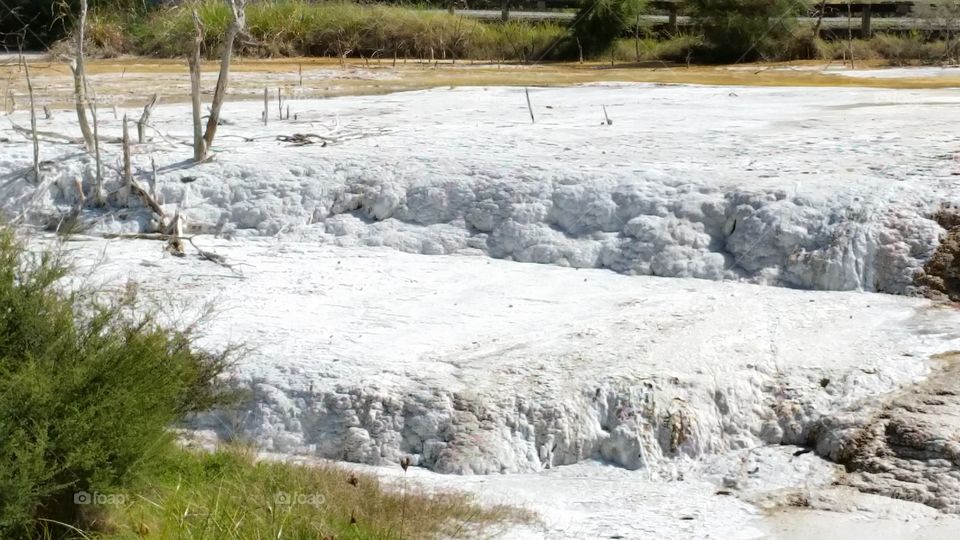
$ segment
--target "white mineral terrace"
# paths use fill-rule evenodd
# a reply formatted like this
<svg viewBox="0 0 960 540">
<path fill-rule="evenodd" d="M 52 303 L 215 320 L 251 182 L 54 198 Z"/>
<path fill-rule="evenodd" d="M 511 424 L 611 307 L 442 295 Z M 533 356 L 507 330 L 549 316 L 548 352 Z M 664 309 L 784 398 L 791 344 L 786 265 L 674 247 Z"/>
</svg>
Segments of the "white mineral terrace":
<svg viewBox="0 0 960 540">
<path fill-rule="evenodd" d="M 506 538 L 842 538 L 853 534 L 878 538 L 953 538 L 960 487 L 958 432 L 924 419 L 924 448 L 899 456 L 886 473 L 843 471 L 853 445 L 901 399 L 931 404 L 932 382 L 950 361 L 931 356 L 960 349 L 960 311 L 916 296 L 913 278 L 938 247 L 944 231 L 931 217 L 940 206 L 959 203 L 960 91 L 835 88 L 737 88 L 638 84 L 600 84 L 561 88 L 531 88 L 532 123 L 523 88 L 449 88 L 377 96 L 289 101 L 292 119 L 261 122 L 262 102 L 227 102 L 212 161 L 192 166 L 188 106 L 158 106 L 148 143 L 134 146 L 137 181 L 149 187 L 152 156 L 158 169 L 154 190 L 170 214 L 179 209 L 196 246 L 224 257 L 230 268 L 196 257 L 172 258 L 156 240 L 102 239 L 101 234 L 149 231 L 151 215 L 141 207 L 119 208 L 118 144 L 105 145 L 110 207 L 81 214 L 85 234 L 66 243 L 83 277 L 118 288 L 132 279 L 175 320 L 190 320 L 209 302 L 217 313 L 204 327 L 203 347 L 245 342 L 252 349 L 233 370 L 234 383 L 251 391 L 243 408 L 194 418 L 191 427 L 210 437 L 251 439 L 270 455 L 355 462 L 389 477 L 404 454 L 420 466 L 411 479 L 441 489 L 471 489 L 489 501 L 519 503 L 540 513 L 544 523 L 503 532 Z M 73 218 L 77 179 L 90 186 L 93 162 L 74 145 L 45 142 L 40 187 L 25 180 L 33 146 L 0 122 L 1 210 L 30 224 L 49 227 Z M 39 129 L 77 136 L 75 116 L 60 110 Z M 119 137 L 120 121 L 101 110 L 102 136 Z M 21 127 L 30 123 L 22 109 L 9 118 Z M 298 133 L 306 146 L 277 140 Z"/>
</svg>

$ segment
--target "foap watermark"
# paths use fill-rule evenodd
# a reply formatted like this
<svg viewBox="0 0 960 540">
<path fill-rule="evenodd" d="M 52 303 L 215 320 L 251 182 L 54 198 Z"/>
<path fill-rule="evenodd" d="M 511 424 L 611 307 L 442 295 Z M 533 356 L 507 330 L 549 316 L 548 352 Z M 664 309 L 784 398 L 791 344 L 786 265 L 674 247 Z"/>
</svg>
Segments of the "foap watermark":
<svg viewBox="0 0 960 540">
<path fill-rule="evenodd" d="M 126 497 L 122 494 L 109 494 L 97 492 L 78 491 L 73 494 L 73 500 L 76 505 L 123 505 L 126 501 Z"/>
<path fill-rule="evenodd" d="M 325 500 L 324 495 L 317 493 L 283 492 L 276 492 L 274 498 L 276 504 L 280 506 L 297 506 L 306 505 L 318 507 L 324 504 Z"/>
</svg>

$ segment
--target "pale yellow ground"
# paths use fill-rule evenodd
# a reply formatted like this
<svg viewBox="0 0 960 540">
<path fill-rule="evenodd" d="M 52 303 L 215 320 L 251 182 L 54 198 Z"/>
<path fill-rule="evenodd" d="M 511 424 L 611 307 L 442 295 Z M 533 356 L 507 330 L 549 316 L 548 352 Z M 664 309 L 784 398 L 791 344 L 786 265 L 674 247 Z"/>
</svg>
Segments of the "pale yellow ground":
<svg viewBox="0 0 960 540">
<path fill-rule="evenodd" d="M 292 58 L 273 60 L 241 59 L 234 61 L 230 87 L 231 99 L 255 99 L 262 96 L 264 87 L 269 87 L 272 99 L 280 86 L 287 97 L 326 97 L 351 94 L 373 94 L 447 86 L 551 86 L 598 82 L 637 82 L 764 86 L 816 86 L 902 88 L 940 88 L 960 86 L 960 76 L 949 76 L 885 79 L 843 77 L 823 72 L 829 65 L 821 61 L 784 64 L 740 65 L 735 67 L 697 66 L 658 64 L 620 64 L 612 67 L 604 63 L 525 65 L 502 65 L 464 62 L 431 64 L 399 60 L 395 64 L 392 58 L 366 62 L 355 60 L 342 65 L 336 59 Z M 164 103 L 188 101 L 188 73 L 184 62 L 179 60 L 142 58 L 88 61 L 89 79 L 102 106 L 131 105 L 145 102 L 155 91 Z M 72 98 L 72 81 L 67 64 L 62 59 L 32 58 L 31 71 L 38 105 L 50 105 L 52 109 L 68 107 Z M 19 110 L 27 105 L 25 77 L 14 56 L 0 60 L 0 94 L 8 111 L 11 90 Z M 218 64 L 210 61 L 204 65 L 203 89 L 209 95 L 214 86 Z M 857 63 L 856 68 L 877 67 L 877 64 Z"/>
</svg>

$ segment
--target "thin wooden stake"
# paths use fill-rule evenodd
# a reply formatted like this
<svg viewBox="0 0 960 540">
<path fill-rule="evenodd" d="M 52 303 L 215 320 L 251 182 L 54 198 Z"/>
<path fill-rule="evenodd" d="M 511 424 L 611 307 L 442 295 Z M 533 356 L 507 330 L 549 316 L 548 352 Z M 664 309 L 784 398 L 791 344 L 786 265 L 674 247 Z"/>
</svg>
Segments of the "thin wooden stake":
<svg viewBox="0 0 960 540">
<path fill-rule="evenodd" d="M 157 103 L 160 95 L 155 93 L 145 107 L 141 116 L 137 124 L 138 138 L 138 142 L 142 145 L 145 141 L 145 128 L 152 113 L 153 108 Z"/>
<path fill-rule="evenodd" d="M 269 93 L 267 88 L 265 86 L 264 91 L 264 100 L 263 123 L 265 127 L 268 123 L 269 99 Z"/>
<path fill-rule="evenodd" d="M 531 118 L 531 123 L 535 123 L 535 119 L 533 111 L 528 88 L 525 88 L 526 101 L 528 106 L 528 110 Z"/>
</svg>

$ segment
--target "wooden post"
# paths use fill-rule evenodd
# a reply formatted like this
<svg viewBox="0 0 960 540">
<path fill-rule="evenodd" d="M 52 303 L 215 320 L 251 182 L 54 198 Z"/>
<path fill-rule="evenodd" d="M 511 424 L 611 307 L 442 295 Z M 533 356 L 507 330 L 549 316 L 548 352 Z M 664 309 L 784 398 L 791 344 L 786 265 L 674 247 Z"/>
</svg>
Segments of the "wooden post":
<svg viewBox="0 0 960 540">
<path fill-rule="evenodd" d="M 129 198 L 133 181 L 131 159 L 129 130 L 128 127 L 128 118 L 126 113 L 123 118 L 122 131 L 123 172 L 123 186 L 121 190 L 121 204 L 125 206 L 129 206 Z"/>
<path fill-rule="evenodd" d="M 863 9 L 861 16 L 861 39 L 869 39 L 871 36 L 871 8 L 871 4 L 865 4 L 862 9 Z"/>
<path fill-rule="evenodd" d="M 677 32 L 678 28 L 678 6 L 673 2 L 669 7 L 668 23 L 668 27 L 671 32 Z"/>
<path fill-rule="evenodd" d="M 501 22 L 509 22 L 510 12 L 509 0 L 501 0 Z"/>
</svg>

